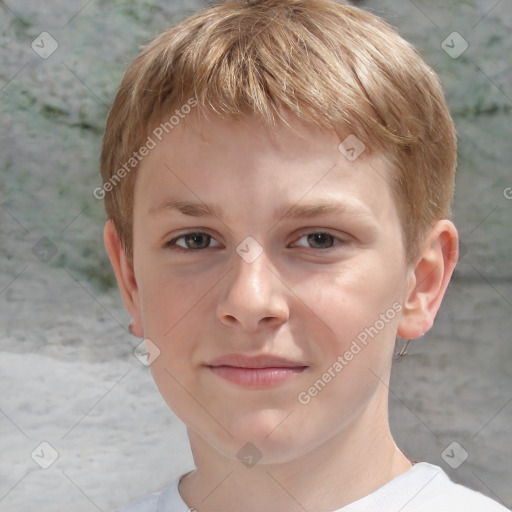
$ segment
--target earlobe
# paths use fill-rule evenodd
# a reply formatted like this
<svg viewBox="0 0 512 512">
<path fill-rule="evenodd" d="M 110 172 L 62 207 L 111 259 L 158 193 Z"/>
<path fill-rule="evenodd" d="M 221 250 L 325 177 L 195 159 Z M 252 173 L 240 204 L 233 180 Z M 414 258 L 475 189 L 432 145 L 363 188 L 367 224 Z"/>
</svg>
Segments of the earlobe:
<svg viewBox="0 0 512 512">
<path fill-rule="evenodd" d="M 456 228 L 450 220 L 442 219 L 435 224 L 425 242 L 419 258 L 409 277 L 410 285 L 404 298 L 402 314 L 399 324 L 397 333 L 401 338 L 412 339 L 417 338 L 429 330 L 432 326 L 436 315 L 449 283 L 458 259 L 458 236 Z"/>
<path fill-rule="evenodd" d="M 112 221 L 108 220 L 105 225 L 104 232 L 104 243 L 117 279 L 118 284 L 124 304 L 131 317 L 130 326 L 130 331 L 134 336 L 144 338 L 142 324 L 139 293 L 137 283 L 135 277 L 132 263 L 127 256 L 116 229 Z"/>
</svg>

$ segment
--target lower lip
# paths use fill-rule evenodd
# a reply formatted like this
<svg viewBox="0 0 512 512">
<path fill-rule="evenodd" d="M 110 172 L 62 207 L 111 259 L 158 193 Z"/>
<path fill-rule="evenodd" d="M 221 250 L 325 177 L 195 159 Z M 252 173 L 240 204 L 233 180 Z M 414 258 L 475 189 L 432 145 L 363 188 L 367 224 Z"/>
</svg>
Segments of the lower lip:
<svg viewBox="0 0 512 512">
<path fill-rule="evenodd" d="M 245 368 L 226 366 L 209 366 L 210 370 L 215 374 L 229 381 L 242 386 L 249 387 L 268 387 L 282 383 L 295 377 L 304 371 L 306 367 L 283 367 L 261 368 Z"/>
</svg>

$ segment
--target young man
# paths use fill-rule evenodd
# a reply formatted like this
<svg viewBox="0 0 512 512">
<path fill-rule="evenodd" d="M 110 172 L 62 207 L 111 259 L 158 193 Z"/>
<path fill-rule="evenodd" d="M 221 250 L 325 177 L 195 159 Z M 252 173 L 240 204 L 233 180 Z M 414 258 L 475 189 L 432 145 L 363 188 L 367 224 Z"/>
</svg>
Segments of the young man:
<svg viewBox="0 0 512 512">
<path fill-rule="evenodd" d="M 158 36 L 128 68 L 107 120 L 101 163 L 106 212 L 105 242 L 131 322 L 131 332 L 146 341 L 153 376 L 166 403 L 187 426 L 196 470 L 176 477 L 164 491 L 142 498 L 122 511 L 282 511 L 405 512 L 502 511 L 507 510 L 485 496 L 454 483 L 435 465 L 411 462 L 395 445 L 388 424 L 388 386 L 396 336 L 412 340 L 431 328 L 458 257 L 458 235 L 449 217 L 456 163 L 456 136 L 438 79 L 413 48 L 382 21 L 367 12 L 328 0 L 272 0 L 247 3 L 229 1 L 204 10 Z"/>
</svg>

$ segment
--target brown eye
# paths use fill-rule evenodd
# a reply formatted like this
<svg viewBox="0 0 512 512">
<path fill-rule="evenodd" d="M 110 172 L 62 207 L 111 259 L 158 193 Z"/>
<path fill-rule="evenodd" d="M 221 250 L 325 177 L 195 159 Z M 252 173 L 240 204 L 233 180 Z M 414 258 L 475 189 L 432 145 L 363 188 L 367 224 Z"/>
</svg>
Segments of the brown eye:
<svg viewBox="0 0 512 512">
<path fill-rule="evenodd" d="M 209 235 L 203 232 L 190 232 L 181 235 L 171 240 L 164 245 L 169 248 L 178 248 L 178 250 L 198 250 L 208 248 L 213 238 Z"/>
<path fill-rule="evenodd" d="M 316 248 L 328 248 L 334 245 L 335 238 L 331 235 L 327 233 L 315 233 L 307 235 L 308 241 L 311 244 Z"/>
<path fill-rule="evenodd" d="M 297 245 L 310 248 L 317 249 L 328 249 L 333 247 L 342 243 L 343 242 L 332 235 L 326 232 L 317 231 L 315 232 L 303 233 L 299 239 L 299 240 L 306 239 L 306 245 L 298 243 Z M 337 244 L 336 241 L 340 242 Z"/>
</svg>

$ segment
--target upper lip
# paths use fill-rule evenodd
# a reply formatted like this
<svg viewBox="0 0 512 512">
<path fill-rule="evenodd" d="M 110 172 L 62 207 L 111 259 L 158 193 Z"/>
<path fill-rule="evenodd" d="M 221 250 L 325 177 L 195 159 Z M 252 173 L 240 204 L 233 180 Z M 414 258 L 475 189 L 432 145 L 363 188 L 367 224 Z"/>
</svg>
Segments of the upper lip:
<svg viewBox="0 0 512 512">
<path fill-rule="evenodd" d="M 240 354 L 229 354 L 217 358 L 210 362 L 207 366 L 227 366 L 245 368 L 258 368 L 281 367 L 304 367 L 307 366 L 300 362 L 287 359 L 279 356 L 271 355 L 248 356 Z"/>
</svg>

